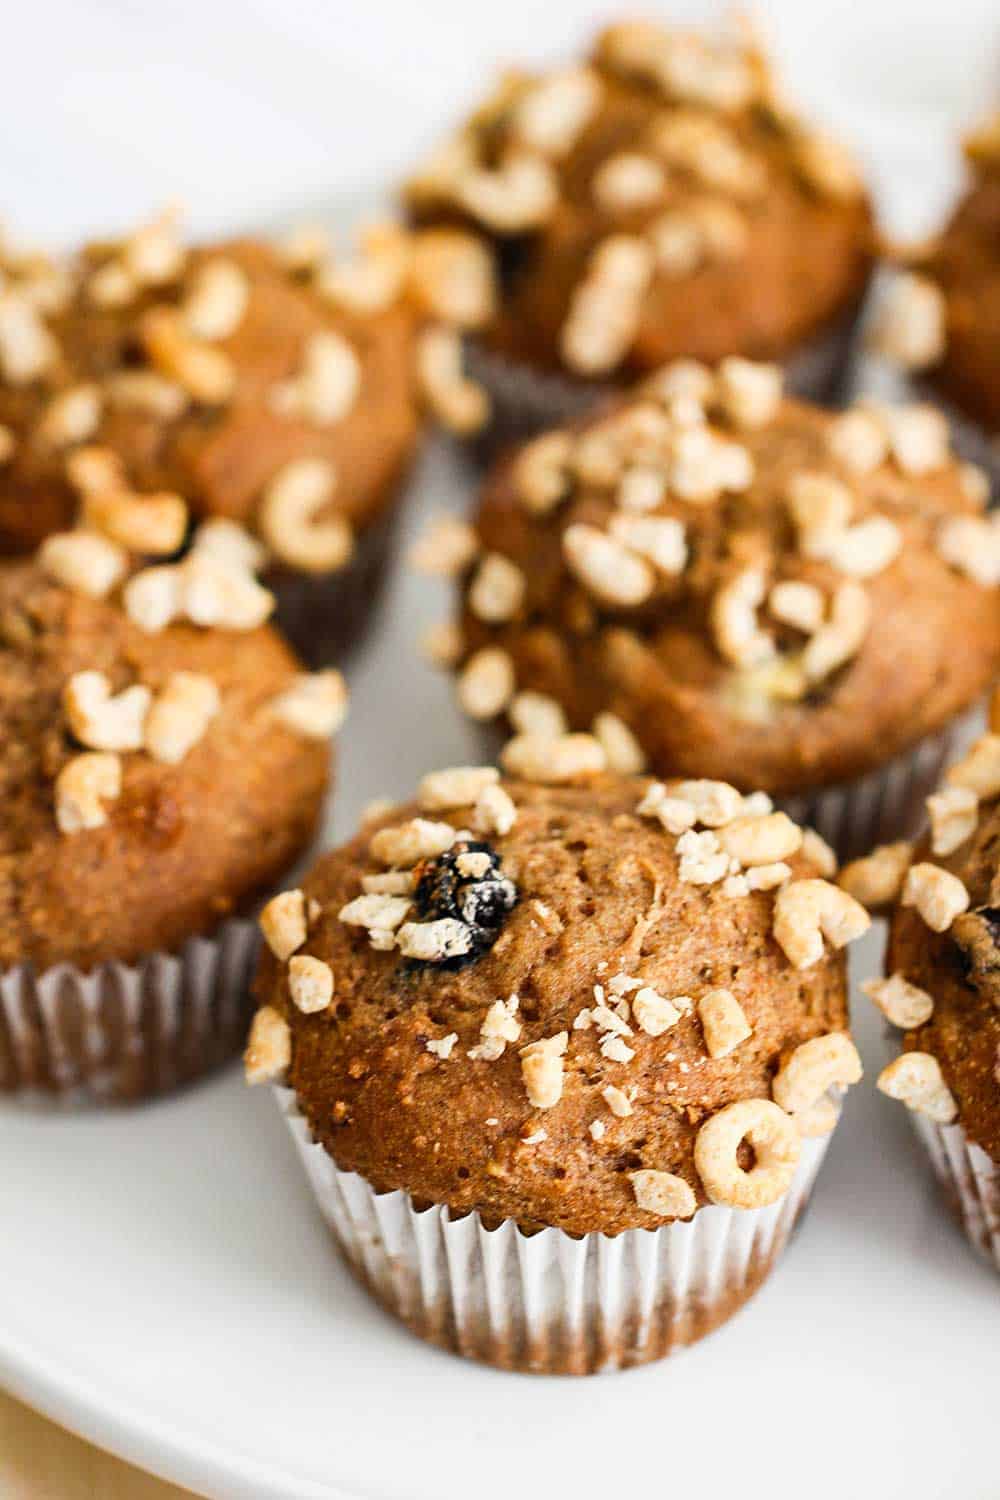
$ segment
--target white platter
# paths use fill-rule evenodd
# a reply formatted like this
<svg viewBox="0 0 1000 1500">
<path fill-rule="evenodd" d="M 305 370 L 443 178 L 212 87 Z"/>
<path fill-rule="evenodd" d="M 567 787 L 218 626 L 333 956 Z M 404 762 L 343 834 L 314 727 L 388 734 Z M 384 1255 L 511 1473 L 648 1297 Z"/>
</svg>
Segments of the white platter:
<svg viewBox="0 0 1000 1500">
<path fill-rule="evenodd" d="M 960 1492 L 969 1500 L 996 1498 L 996 1392 L 1000 1383 L 997 1280 L 972 1254 L 945 1216 L 901 1109 L 873 1093 L 883 1042 L 864 999 L 854 1006 L 868 1077 L 852 1094 L 810 1212 L 773 1279 L 735 1320 L 693 1350 L 645 1370 L 584 1380 L 511 1376 L 467 1364 L 421 1344 L 374 1307 L 336 1258 L 268 1093 L 246 1092 L 236 1069 L 172 1100 L 130 1112 L 61 1116 L 0 1107 L 0 1380 L 18 1396 L 108 1449 L 216 1500 L 492 1500 L 553 1495 L 605 1500 L 651 1484 L 657 1492 L 841 1500 L 844 1494 L 930 1500 Z M 477 754 L 442 682 L 416 659 L 414 641 L 446 607 L 445 588 L 400 575 L 373 642 L 352 665 L 353 709 L 343 748 L 334 828 L 345 831 L 368 798 L 407 793 L 422 770 Z M 458 459 L 442 446 L 427 453 L 407 522 L 410 536 L 432 511 L 463 504 Z M 874 970 L 877 935 L 855 954 L 855 978 Z"/>
</svg>

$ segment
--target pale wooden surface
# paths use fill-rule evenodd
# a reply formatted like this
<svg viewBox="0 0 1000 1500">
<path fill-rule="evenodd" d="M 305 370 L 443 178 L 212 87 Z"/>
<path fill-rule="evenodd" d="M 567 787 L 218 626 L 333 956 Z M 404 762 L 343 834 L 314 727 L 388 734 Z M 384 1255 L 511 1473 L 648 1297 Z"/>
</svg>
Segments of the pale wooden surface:
<svg viewBox="0 0 1000 1500">
<path fill-rule="evenodd" d="M 190 1493 L 145 1474 L 70 1435 L 0 1391 L 0 1497 L 4 1500 L 194 1500 Z"/>
</svg>

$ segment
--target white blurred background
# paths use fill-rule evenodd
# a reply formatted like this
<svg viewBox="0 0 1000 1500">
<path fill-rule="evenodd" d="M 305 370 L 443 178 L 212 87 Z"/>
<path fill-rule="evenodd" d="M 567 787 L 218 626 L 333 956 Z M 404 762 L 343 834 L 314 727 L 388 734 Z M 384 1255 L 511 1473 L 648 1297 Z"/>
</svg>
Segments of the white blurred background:
<svg viewBox="0 0 1000 1500">
<path fill-rule="evenodd" d="M 196 233 L 320 211 L 338 191 L 389 183 L 478 90 L 487 72 L 505 60 L 542 60 L 573 52 L 596 25 L 617 13 L 660 13 L 674 17 L 719 14 L 723 7 L 689 0 L 618 5 L 611 0 L 214 0 L 33 0 L 7 9 L 0 52 L 0 214 L 27 236 L 63 241 L 121 225 L 176 196 L 186 205 Z M 792 94 L 855 142 L 871 166 L 889 226 L 903 233 L 932 228 L 957 183 L 956 132 L 1000 93 L 1000 11 L 995 0 L 768 0 L 754 14 L 780 54 Z"/>
</svg>

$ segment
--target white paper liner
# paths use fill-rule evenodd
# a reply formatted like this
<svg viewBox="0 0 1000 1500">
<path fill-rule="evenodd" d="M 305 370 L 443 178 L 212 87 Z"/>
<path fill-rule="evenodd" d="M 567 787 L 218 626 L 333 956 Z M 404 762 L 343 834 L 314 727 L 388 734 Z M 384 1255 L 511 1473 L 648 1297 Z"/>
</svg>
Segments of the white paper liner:
<svg viewBox="0 0 1000 1500">
<path fill-rule="evenodd" d="M 190 1081 L 229 1059 L 242 1048 L 253 1007 L 249 990 L 259 941 L 255 922 L 237 917 L 224 922 L 212 936 L 191 938 L 177 954 L 156 952 L 131 965 L 109 960 L 86 973 L 67 962 L 38 973 L 29 963 L 0 971 L 0 1096 L 13 1095 L 20 1103 L 74 1106 L 90 1103 L 123 1103 L 163 1093 Z"/>
<path fill-rule="evenodd" d="M 291 1089 L 276 1086 L 274 1093 L 322 1212 L 349 1266 L 378 1301 L 422 1338 L 445 1349 L 507 1369 L 546 1373 L 586 1374 L 624 1368 L 661 1358 L 712 1330 L 734 1312 L 766 1278 L 804 1207 L 831 1137 L 805 1139 L 796 1174 L 785 1197 L 764 1209 L 742 1210 L 713 1205 L 700 1208 L 690 1221 L 667 1224 L 657 1230 L 627 1230 L 614 1237 L 596 1233 L 575 1237 L 551 1226 L 529 1236 L 508 1220 L 489 1230 L 476 1212 L 452 1219 L 446 1206 L 418 1207 L 405 1191 L 378 1193 L 360 1175 L 340 1170 L 323 1146 L 314 1142 Z"/>
<path fill-rule="evenodd" d="M 891 842 L 912 836 L 925 820 L 925 798 L 937 788 L 943 768 L 959 754 L 983 728 L 983 709 L 978 705 L 935 734 L 927 737 L 875 770 L 850 782 L 775 800 L 797 823 L 815 828 L 835 850 L 841 863 L 867 853 L 877 844 Z"/>
<path fill-rule="evenodd" d="M 916 1133 L 928 1152 L 937 1177 L 972 1246 L 1000 1271 L 1000 1168 L 983 1149 L 969 1139 L 960 1124 L 940 1125 L 911 1110 L 910 1118 Z"/>
<path fill-rule="evenodd" d="M 622 385 L 613 381 L 588 382 L 569 375 L 537 370 L 490 350 L 474 339 L 467 342 L 465 361 L 468 376 L 488 389 L 493 405 L 493 419 L 486 435 L 486 449 L 525 437 L 545 427 L 578 420 L 600 403 L 622 393 Z M 837 401 L 849 371 L 859 324 L 859 314 L 853 313 L 800 348 L 784 362 L 786 388 L 791 395 L 826 403 Z"/>
</svg>

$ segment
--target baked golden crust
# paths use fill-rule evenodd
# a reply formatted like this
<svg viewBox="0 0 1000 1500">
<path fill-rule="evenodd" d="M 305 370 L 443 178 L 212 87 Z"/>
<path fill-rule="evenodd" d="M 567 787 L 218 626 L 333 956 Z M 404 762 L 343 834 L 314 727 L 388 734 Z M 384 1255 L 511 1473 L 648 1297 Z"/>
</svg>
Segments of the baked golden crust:
<svg viewBox="0 0 1000 1500">
<path fill-rule="evenodd" d="M 148 952 L 171 949 L 243 908 L 287 869 L 314 833 L 328 774 L 328 743 L 295 731 L 272 711 L 276 699 L 294 683 L 301 669 L 291 652 L 267 626 L 242 634 L 175 623 L 157 634 L 144 634 L 115 603 L 79 597 L 47 580 L 33 563 L 10 563 L 0 573 L 0 968 L 31 960 L 39 969 L 65 960 L 86 968 L 107 959 L 130 961 Z M 80 672 L 105 673 L 113 694 L 138 683 L 152 690 L 154 704 L 176 673 L 195 674 L 180 682 L 218 690 L 219 706 L 177 764 L 155 758 L 148 747 L 120 755 L 120 795 L 108 794 L 95 826 L 62 832 L 56 822 L 59 773 L 87 755 L 67 719 L 66 690 L 71 677 Z"/>
<path fill-rule="evenodd" d="M 781 358 L 857 309 L 871 270 L 872 223 L 869 202 L 845 150 L 814 134 L 777 101 L 765 60 L 754 45 L 732 38 L 719 41 L 646 23 L 623 23 L 602 33 L 588 62 L 540 76 L 506 72 L 495 93 L 407 185 L 406 200 L 418 223 L 455 223 L 478 229 L 493 247 L 503 289 L 496 317 L 485 331 L 485 342 L 516 360 L 581 376 L 634 375 L 680 355 L 715 360 L 733 352 L 756 358 Z M 594 283 L 600 247 L 622 236 L 650 262 L 636 269 L 635 295 L 617 297 L 597 345 L 571 332 L 587 314 L 580 296 Z M 620 311 L 628 333 L 608 334 Z"/>
<path fill-rule="evenodd" d="M 153 283 L 136 282 L 121 302 L 104 303 L 101 277 L 119 270 L 124 253 L 120 244 L 88 248 L 65 275 L 65 291 L 39 317 L 49 350 L 35 378 L 23 378 L 15 364 L 0 359 L 0 427 L 10 451 L 0 468 L 0 552 L 28 552 L 53 531 L 69 529 L 77 518 L 79 498 L 65 476 L 71 441 L 52 442 L 44 423 L 58 396 L 83 387 L 98 406 L 83 438 L 116 451 L 136 492 L 174 491 L 187 501 L 195 517 L 226 517 L 258 530 L 262 500 L 270 483 L 294 460 L 314 459 L 332 467 L 331 496 L 310 519 L 343 518 L 354 532 L 366 530 L 387 511 L 414 452 L 419 433 L 413 354 L 417 319 L 402 298 L 375 312 L 353 312 L 323 295 L 265 243 L 242 239 L 186 252 L 177 247 L 171 269 Z M 287 398 L 317 338 L 332 340 L 344 387 L 331 412 L 305 410 Z M 233 310 L 209 308 L 209 337 L 195 339 L 182 327 L 181 362 L 194 350 L 193 372 L 178 362 L 174 340 L 206 272 L 218 278 L 208 295 L 236 298 Z M 18 337 L 24 301 L 31 299 L 32 279 L 10 268 L 10 329 L 0 314 L 0 335 Z M 127 382 L 141 372 L 161 382 L 156 393 L 137 393 Z M 164 227 L 164 244 L 175 244 Z"/>
<path fill-rule="evenodd" d="M 715 376 L 680 365 L 663 371 L 629 401 L 571 433 L 544 437 L 499 465 L 486 482 L 470 543 L 457 565 L 463 580 L 458 690 L 463 707 L 485 719 L 506 708 L 517 725 L 518 693 L 541 693 L 561 706 L 572 728 L 587 728 L 606 711 L 625 722 L 656 773 L 710 776 L 784 794 L 842 782 L 871 770 L 947 723 L 986 690 L 1000 663 L 1000 597 L 995 586 L 997 527 L 976 513 L 981 500 L 967 472 L 948 456 L 944 423 L 926 408 L 860 408 L 840 418 L 785 399 L 767 367 L 723 365 Z M 746 380 L 748 392 L 770 382 L 769 411 L 751 426 L 727 413 L 724 392 Z M 506 681 L 484 705 L 468 688 L 486 649 L 505 663 Z M 674 393 L 681 376 L 699 381 L 711 420 Z M 698 469 L 682 457 L 697 427 Z M 715 481 L 712 470 L 735 459 L 735 477 Z M 843 629 L 831 652 L 831 625 L 842 619 Z"/>
<path fill-rule="evenodd" d="M 506 779 L 487 768 L 477 771 L 486 792 L 458 783 L 465 805 L 444 807 L 443 789 L 465 770 L 425 780 L 420 801 L 368 823 L 348 845 L 322 858 L 297 891 L 271 904 L 262 923 L 268 943 L 255 988 L 261 1007 L 246 1061 L 251 1082 L 285 1075 L 314 1134 L 342 1169 L 357 1171 L 379 1190 L 406 1189 L 415 1199 L 577 1233 L 653 1225 L 722 1196 L 705 1133 L 699 1167 L 696 1146 L 703 1123 L 737 1100 L 774 1114 L 787 1135 L 789 1120 L 771 1099 L 784 1089 L 787 1109 L 813 1104 L 809 1078 L 792 1084 L 787 1064 L 801 1043 L 821 1036 L 849 1054 L 844 961 L 831 947 L 796 969 L 772 931 L 777 903 L 772 891 L 694 884 L 689 841 L 678 847 L 655 812 L 647 781 L 607 775 L 577 777 L 558 787 Z M 428 913 L 405 868 L 424 849 L 463 849 L 462 828 L 492 828 L 476 835 L 513 883 L 517 900 L 484 950 L 423 961 L 404 956 L 424 949 L 405 925 Z M 824 887 L 808 854 L 790 853 L 786 890 Z M 728 800 L 738 812 L 741 798 L 700 783 L 688 795 Z M 316 996 L 309 977 L 332 972 L 332 991 Z M 416 870 L 440 880 L 441 860 L 430 859 Z M 859 913 L 850 902 L 845 914 L 849 926 Z"/>
</svg>

